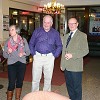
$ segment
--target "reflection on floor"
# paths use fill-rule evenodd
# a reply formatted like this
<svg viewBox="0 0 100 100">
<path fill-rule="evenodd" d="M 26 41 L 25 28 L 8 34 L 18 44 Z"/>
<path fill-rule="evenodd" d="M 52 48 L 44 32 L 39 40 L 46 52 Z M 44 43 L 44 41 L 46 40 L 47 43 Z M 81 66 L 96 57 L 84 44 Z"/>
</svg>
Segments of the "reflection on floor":
<svg viewBox="0 0 100 100">
<path fill-rule="evenodd" d="M 83 99 L 81 100 L 100 100 L 100 57 L 90 57 L 89 63 L 88 61 L 87 63 L 84 67 L 83 78 L 83 85 L 82 83 L 83 89 Z M 52 85 L 52 91 L 53 91 L 65 96 L 68 96 L 68 93 L 67 92 L 65 83 L 64 82 L 61 86 L 57 85 Z M 7 78 L 0 78 L 0 84 L 3 84 L 4 85 L 3 89 L 0 89 L 0 100 L 6 100 L 6 96 L 7 84 L 8 80 L 7 82 Z M 31 92 L 31 82 L 25 82 L 24 80 L 24 84 L 22 93 L 21 98 L 27 94 L 27 93 Z M 42 82 L 40 85 L 40 90 L 42 90 L 43 84 Z M 13 100 L 15 100 L 14 98 L 16 97 L 13 97 Z"/>
</svg>

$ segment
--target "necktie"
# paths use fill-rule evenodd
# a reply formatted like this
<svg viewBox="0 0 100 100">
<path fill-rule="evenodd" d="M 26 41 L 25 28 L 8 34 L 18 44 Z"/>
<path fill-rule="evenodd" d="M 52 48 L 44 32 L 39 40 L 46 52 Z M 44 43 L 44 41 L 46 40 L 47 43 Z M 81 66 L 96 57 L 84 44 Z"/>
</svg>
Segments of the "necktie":
<svg viewBox="0 0 100 100">
<path fill-rule="evenodd" d="M 74 32 L 71 32 L 67 40 L 66 47 L 66 49 L 71 39 L 71 37 L 73 33 Z"/>
</svg>

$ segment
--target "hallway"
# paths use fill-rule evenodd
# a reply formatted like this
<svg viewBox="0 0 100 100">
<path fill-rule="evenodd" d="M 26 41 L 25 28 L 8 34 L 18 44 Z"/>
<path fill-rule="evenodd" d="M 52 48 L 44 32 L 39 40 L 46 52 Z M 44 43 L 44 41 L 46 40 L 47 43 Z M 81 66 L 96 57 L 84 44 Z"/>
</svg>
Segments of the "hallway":
<svg viewBox="0 0 100 100">
<path fill-rule="evenodd" d="M 83 100 L 100 100 L 100 57 L 91 57 L 91 59 L 88 64 L 84 66 L 83 79 Z"/>
<path fill-rule="evenodd" d="M 82 83 L 83 89 L 83 99 L 81 100 L 100 100 L 100 57 L 89 57 L 89 61 L 84 65 L 83 80 L 83 85 Z M 64 82 L 61 86 L 57 85 L 52 85 L 52 91 L 53 91 L 65 96 L 68 96 L 65 84 Z M 7 78 L 0 78 L 0 84 L 3 84 L 4 86 L 4 88 L 2 89 L 0 89 L 0 100 L 6 100 L 6 96 L 7 84 Z M 22 93 L 22 97 L 26 95 L 27 93 L 31 92 L 31 82 L 28 82 L 24 81 L 24 84 Z M 43 86 L 43 83 L 41 83 L 40 86 L 41 90 Z M 15 100 L 14 98 L 13 96 L 13 100 Z"/>
</svg>

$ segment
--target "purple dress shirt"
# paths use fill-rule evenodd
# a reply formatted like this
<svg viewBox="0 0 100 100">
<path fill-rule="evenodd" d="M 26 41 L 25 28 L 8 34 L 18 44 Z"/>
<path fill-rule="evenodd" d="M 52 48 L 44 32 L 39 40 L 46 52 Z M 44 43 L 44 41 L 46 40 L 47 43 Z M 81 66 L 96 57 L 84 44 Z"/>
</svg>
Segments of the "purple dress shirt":
<svg viewBox="0 0 100 100">
<path fill-rule="evenodd" d="M 41 28 L 37 28 L 33 33 L 29 43 L 29 47 L 32 55 L 36 55 L 35 54 L 36 51 L 42 54 L 44 54 L 53 53 L 54 57 L 58 57 L 60 54 L 62 50 L 62 44 L 61 39 L 59 33 L 59 32 L 52 28 L 51 27 L 50 31 L 46 32 L 43 28 L 44 27 L 39 27 Z"/>
</svg>

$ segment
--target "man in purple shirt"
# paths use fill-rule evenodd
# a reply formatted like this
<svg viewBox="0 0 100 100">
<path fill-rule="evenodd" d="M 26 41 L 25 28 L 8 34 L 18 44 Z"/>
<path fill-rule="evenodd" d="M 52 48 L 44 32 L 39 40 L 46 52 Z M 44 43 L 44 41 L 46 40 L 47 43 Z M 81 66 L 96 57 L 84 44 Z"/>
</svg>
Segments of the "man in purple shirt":
<svg viewBox="0 0 100 100">
<path fill-rule="evenodd" d="M 52 28 L 53 20 L 51 16 L 50 15 L 46 15 L 45 17 L 44 15 L 43 22 L 43 27 L 40 27 L 36 29 L 33 33 L 29 43 L 30 50 L 32 55 L 33 55 L 34 60 L 33 62 L 32 77 L 33 75 L 32 82 L 32 91 L 39 91 L 39 86 L 42 73 L 43 70 L 44 78 L 44 84 L 43 91 L 51 91 L 51 83 L 52 77 L 54 66 L 54 62 L 55 58 L 59 56 L 61 52 L 62 48 L 62 44 L 59 32 Z"/>
</svg>

